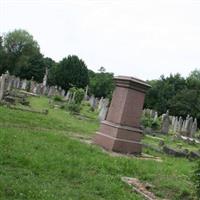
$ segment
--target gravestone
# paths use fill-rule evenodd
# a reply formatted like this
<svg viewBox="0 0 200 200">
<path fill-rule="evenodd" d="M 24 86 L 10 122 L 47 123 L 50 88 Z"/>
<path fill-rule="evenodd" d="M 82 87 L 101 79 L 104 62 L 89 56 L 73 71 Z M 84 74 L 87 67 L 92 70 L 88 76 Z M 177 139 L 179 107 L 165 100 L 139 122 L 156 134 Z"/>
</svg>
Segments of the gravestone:
<svg viewBox="0 0 200 200">
<path fill-rule="evenodd" d="M 192 124 L 190 135 L 192 137 L 194 137 L 194 135 L 197 130 L 197 119 L 195 118 L 194 122 Z"/>
<path fill-rule="evenodd" d="M 61 90 L 61 96 L 64 97 L 65 95 L 65 90 Z"/>
<path fill-rule="evenodd" d="M 175 117 L 175 119 L 173 123 L 173 132 L 176 133 L 178 128 L 178 117 Z"/>
<path fill-rule="evenodd" d="M 104 102 L 104 98 L 102 96 L 101 98 L 98 105 L 98 110 L 101 110 Z"/>
<path fill-rule="evenodd" d="M 27 84 L 27 80 L 23 80 L 22 83 L 21 89 L 26 90 Z"/>
<path fill-rule="evenodd" d="M 109 100 L 107 99 L 103 99 L 100 112 L 99 113 L 99 120 L 101 121 L 105 120 L 107 115 L 109 103 Z"/>
<path fill-rule="evenodd" d="M 95 95 L 92 95 L 89 100 L 90 105 L 94 110 L 96 106 L 96 100 L 94 96 Z"/>
<path fill-rule="evenodd" d="M 192 116 L 191 118 L 190 116 L 186 123 L 186 136 L 191 137 L 191 134 L 190 136 L 192 127 L 193 120 Z"/>
<path fill-rule="evenodd" d="M 187 120 L 184 120 L 182 126 L 181 131 L 181 135 L 185 135 L 186 131 L 185 127 L 186 121 Z"/>
<path fill-rule="evenodd" d="M 179 118 L 178 125 L 177 129 L 178 127 L 177 132 L 180 133 L 181 133 L 182 126 L 183 124 L 183 120 L 181 116 Z"/>
<path fill-rule="evenodd" d="M 142 112 L 145 95 L 147 89 L 151 87 L 145 82 L 141 80 L 135 78 L 123 76 L 119 76 L 114 78 L 116 87 L 114 91 L 111 104 L 107 115 L 106 120 L 102 121 L 100 126 L 100 130 L 96 134 L 94 141 L 97 144 L 108 150 L 124 153 L 129 153 L 140 154 L 142 150 L 141 137 L 142 139 L 142 131 L 140 127 L 140 119 Z"/>
<path fill-rule="evenodd" d="M 163 119 L 162 124 L 161 133 L 166 134 L 168 134 L 169 130 L 170 124 L 169 112 L 167 110 L 166 114 L 163 115 Z"/>
<path fill-rule="evenodd" d="M 155 112 L 155 115 L 153 121 L 155 122 L 158 118 L 158 112 Z"/>
<path fill-rule="evenodd" d="M 71 95 L 70 91 L 68 89 L 66 96 L 65 95 L 65 100 L 69 101 L 68 100 L 70 99 L 70 95 Z"/>
<path fill-rule="evenodd" d="M 89 86 L 87 84 L 85 91 L 84 99 L 87 100 L 88 98 L 88 94 Z"/>
<path fill-rule="evenodd" d="M 47 86 L 47 82 L 48 74 L 48 68 L 46 68 L 45 73 L 43 80 L 42 86 L 43 85 L 45 88 Z"/>
<path fill-rule="evenodd" d="M 174 127 L 174 125 L 176 118 L 174 115 L 172 118 L 172 127 Z"/>
</svg>

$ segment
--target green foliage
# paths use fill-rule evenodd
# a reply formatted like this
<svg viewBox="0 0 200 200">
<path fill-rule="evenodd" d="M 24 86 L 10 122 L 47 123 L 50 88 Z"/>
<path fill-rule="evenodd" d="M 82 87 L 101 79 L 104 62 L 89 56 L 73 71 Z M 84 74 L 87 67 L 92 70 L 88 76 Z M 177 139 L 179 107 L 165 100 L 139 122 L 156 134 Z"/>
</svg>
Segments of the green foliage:
<svg viewBox="0 0 200 200">
<path fill-rule="evenodd" d="M 158 130 L 160 128 L 161 124 L 161 122 L 159 118 L 158 118 L 155 120 L 149 116 L 142 116 L 141 121 L 141 123 L 145 128 L 148 127 L 152 128 L 154 130 Z"/>
<path fill-rule="evenodd" d="M 87 67 L 83 61 L 76 56 L 74 55 L 70 56 L 69 56 L 58 63 L 58 65 L 55 70 L 57 71 L 55 73 L 56 77 L 56 81 L 57 85 L 62 87 L 62 88 L 67 90 L 72 87 L 83 88 L 85 88 L 88 84 L 89 83 L 88 72 Z"/>
<path fill-rule="evenodd" d="M 80 88 L 76 90 L 75 100 L 74 98 L 74 100 L 76 104 L 81 104 L 81 103 L 84 98 L 84 90 Z"/>
<path fill-rule="evenodd" d="M 54 98 L 54 101 L 57 101 L 62 102 L 63 100 L 61 96 L 54 96 L 53 100 Z"/>
<path fill-rule="evenodd" d="M 97 123 L 97 113 L 89 112 L 89 106 L 85 106 L 81 112 L 82 115 L 88 114 L 90 119 L 86 118 L 81 119 L 76 116 L 70 114 L 64 110 L 49 108 L 48 98 L 43 97 L 39 98 L 31 96 L 30 101 L 31 107 L 35 109 L 42 109 L 46 108 L 50 110 L 49 114 L 44 116 L 36 113 L 25 112 L 13 110 L 0 106 L 0 119 L 1 123 L 0 136 L 0 167 L 1 171 L 0 176 L 1 183 L 0 192 L 0 196 L 2 200 L 20 199 L 38 200 L 67 199 L 95 200 L 102 199 L 139 200 L 144 199 L 130 190 L 133 188 L 128 186 L 121 181 L 121 177 L 125 176 L 138 178 L 141 182 L 146 182 L 154 186 L 150 190 L 162 199 L 178 200 L 183 199 L 194 199 L 193 193 L 194 188 L 189 179 L 192 169 L 194 163 L 182 158 L 174 158 L 166 155 L 153 152 L 144 148 L 144 152 L 161 159 L 163 162 L 154 161 L 154 157 L 145 160 L 132 157 L 128 158 L 125 156 L 112 156 L 105 152 L 95 145 L 87 145 L 77 139 L 77 133 L 79 133 L 81 139 L 92 137 L 98 129 L 99 123 Z M 152 139 L 156 140 L 156 137 Z"/>
<path fill-rule="evenodd" d="M 69 102 L 71 103 L 68 103 L 66 107 L 68 111 L 71 111 L 69 112 L 73 114 L 80 113 L 81 109 L 81 105 L 74 102 Z"/>
<path fill-rule="evenodd" d="M 75 94 L 75 96 L 74 100 L 75 104 L 81 104 L 82 100 L 83 102 L 85 92 L 84 91 L 82 88 L 79 88 L 73 87 L 68 90 L 73 94 Z"/>
<path fill-rule="evenodd" d="M 105 72 L 105 68 L 102 67 L 98 70 L 100 71 L 99 73 L 95 73 L 92 71 L 89 72 L 90 82 L 89 87 L 91 95 L 92 94 L 96 96 L 94 97 L 107 97 L 109 98 L 112 94 L 114 88 L 113 75 L 112 73 Z"/>
<path fill-rule="evenodd" d="M 8 32 L 3 39 L 4 47 L 7 56 L 6 63 L 7 71 L 8 69 L 11 74 L 24 78 L 30 79 L 33 75 L 35 79 L 37 81 L 42 81 L 42 79 L 44 72 L 44 68 L 43 57 L 40 53 L 40 51 L 38 43 L 34 40 L 32 35 L 30 35 L 27 31 L 19 29 L 20 30 L 15 30 L 11 32 Z"/>
<path fill-rule="evenodd" d="M 193 181 L 194 186 L 196 193 L 197 196 L 199 200 L 200 198 L 200 161 L 199 159 L 196 163 L 195 169 L 193 175 L 192 179 Z"/>
<path fill-rule="evenodd" d="M 196 70 L 194 70 L 187 79 L 185 79 L 178 74 L 174 75 L 170 75 L 169 77 L 160 76 L 162 77 L 158 80 L 149 81 L 149 83 L 152 87 L 148 92 L 146 96 L 145 102 L 145 106 L 146 108 L 150 108 L 156 110 L 161 114 L 166 112 L 166 110 L 169 110 L 171 115 L 178 116 L 186 117 L 188 113 L 189 114 L 197 118 L 198 122 L 200 121 L 200 85 L 200 71 Z"/>
<path fill-rule="evenodd" d="M 186 88 L 186 82 L 184 78 L 179 75 L 181 74 L 178 74 L 174 75 L 170 75 L 170 76 L 166 78 L 163 76 L 158 80 L 149 81 L 148 83 L 153 87 L 147 92 L 147 93 L 145 101 L 145 107 L 157 110 L 160 113 L 158 114 L 164 113 L 169 109 L 171 114 L 171 112 L 170 105 L 171 107 L 170 101 L 172 98 L 174 96 L 181 90 L 185 88 Z"/>
</svg>

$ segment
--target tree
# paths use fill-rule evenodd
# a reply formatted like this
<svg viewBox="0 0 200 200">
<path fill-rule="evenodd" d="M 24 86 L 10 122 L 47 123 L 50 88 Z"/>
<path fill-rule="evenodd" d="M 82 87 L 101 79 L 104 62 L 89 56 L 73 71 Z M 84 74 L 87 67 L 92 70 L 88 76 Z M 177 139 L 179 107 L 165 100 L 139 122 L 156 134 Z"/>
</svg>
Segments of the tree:
<svg viewBox="0 0 200 200">
<path fill-rule="evenodd" d="M 148 91 L 145 99 L 145 107 L 150 108 L 157 110 L 160 114 L 163 113 L 165 113 L 169 108 L 169 111 L 171 107 L 171 103 L 170 100 L 180 91 L 186 88 L 187 87 L 186 80 L 179 74 L 172 75 L 172 73 L 170 76 L 166 78 L 163 76 L 161 76 L 159 80 L 157 80 L 149 81 L 149 84 L 151 84 L 152 88 Z"/>
<path fill-rule="evenodd" d="M 3 39 L 0 35 L 0 74 L 4 73 L 7 69 L 5 64 L 6 60 L 6 55 L 5 50 L 3 44 Z"/>
<path fill-rule="evenodd" d="M 7 33 L 4 38 L 4 46 L 7 56 L 6 66 L 10 73 L 19 77 L 24 78 L 30 79 L 32 75 L 35 76 L 35 80 L 41 81 L 41 78 L 42 74 L 38 75 L 37 72 L 40 73 L 44 71 L 44 63 L 42 62 L 42 58 L 43 56 L 41 55 L 38 43 L 34 40 L 32 35 L 30 35 L 27 31 L 19 29 L 20 30 L 15 30 L 12 32 Z M 33 71 L 31 72 L 29 74 L 29 71 Z M 33 72 L 35 71 L 36 73 Z"/>
<path fill-rule="evenodd" d="M 57 85 L 62 87 L 63 89 L 67 90 L 72 87 L 83 88 L 84 88 L 88 85 L 89 81 L 87 66 L 85 65 L 84 61 L 78 58 L 79 57 L 74 55 L 70 56 L 70 54 L 68 57 L 59 62 L 57 67 L 56 68 L 56 81 Z"/>
<path fill-rule="evenodd" d="M 114 73 L 110 73 L 106 72 L 105 68 L 101 67 L 99 71 L 100 71 L 99 73 L 95 73 L 91 71 L 89 72 L 90 80 L 89 89 L 90 87 L 90 93 L 94 94 L 97 97 L 106 97 L 110 98 L 113 90 L 114 89 L 113 74 Z"/>
</svg>

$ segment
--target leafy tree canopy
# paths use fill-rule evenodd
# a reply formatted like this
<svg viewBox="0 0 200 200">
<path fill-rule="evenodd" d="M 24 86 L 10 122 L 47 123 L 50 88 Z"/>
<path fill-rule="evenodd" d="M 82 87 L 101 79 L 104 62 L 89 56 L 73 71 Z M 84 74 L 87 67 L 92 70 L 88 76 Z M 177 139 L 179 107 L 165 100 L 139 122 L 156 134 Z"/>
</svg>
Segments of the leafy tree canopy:
<svg viewBox="0 0 200 200">
<path fill-rule="evenodd" d="M 62 88 L 67 90 L 72 87 L 83 88 L 84 88 L 88 85 L 89 81 L 88 72 L 87 67 L 83 60 L 79 59 L 78 56 L 73 55 L 69 55 L 69 56 L 58 63 L 58 65 L 55 70 L 56 77 L 56 81 L 57 85 L 61 86 Z"/>
<path fill-rule="evenodd" d="M 89 89 L 90 87 L 90 93 L 94 94 L 95 96 L 100 98 L 101 97 L 111 97 L 112 92 L 114 88 L 113 75 L 113 73 L 110 73 L 106 72 L 105 68 L 101 67 L 98 71 L 100 72 L 96 73 L 90 71 L 89 73 L 90 79 Z"/>
</svg>

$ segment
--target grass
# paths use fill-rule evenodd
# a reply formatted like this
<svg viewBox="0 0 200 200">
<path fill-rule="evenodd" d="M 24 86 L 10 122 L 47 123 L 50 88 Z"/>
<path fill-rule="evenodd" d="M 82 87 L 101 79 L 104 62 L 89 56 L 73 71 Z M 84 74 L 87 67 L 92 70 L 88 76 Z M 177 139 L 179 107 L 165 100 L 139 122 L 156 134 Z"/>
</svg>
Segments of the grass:
<svg viewBox="0 0 200 200">
<path fill-rule="evenodd" d="M 30 99 L 32 107 L 36 109 L 49 109 L 48 115 L 12 110 L 4 107 L 0 107 L 0 199 L 7 200 L 20 199 L 57 200 L 111 200 L 115 199 L 120 200 L 142 200 L 142 197 L 132 192 L 130 187 L 121 181 L 122 176 L 136 177 L 142 181 L 146 181 L 156 186 L 151 190 L 159 197 L 173 200 L 188 199 L 194 199 L 193 192 L 193 186 L 190 179 L 194 163 L 182 158 L 180 159 L 167 156 L 146 149 L 145 152 L 162 158 L 163 162 L 157 162 L 153 160 L 145 160 L 123 157 L 113 157 L 103 151 L 97 146 L 85 144 L 71 138 L 70 135 L 78 133 L 92 137 L 99 126 L 96 113 L 92 112 L 86 104 L 81 111 L 81 116 L 73 116 L 64 110 L 49 108 L 48 99 L 43 97 L 39 98 L 35 97 Z"/>
<path fill-rule="evenodd" d="M 178 139 L 173 139 L 173 135 L 159 135 L 159 137 L 156 137 L 147 135 L 143 140 L 144 143 L 146 143 L 150 144 L 155 147 L 158 147 L 161 140 L 164 141 L 164 144 L 173 148 L 178 149 L 176 150 L 181 150 L 188 149 L 190 151 L 199 151 L 200 149 L 200 144 L 189 144 L 185 141 Z M 181 145 L 181 149 L 180 147 Z"/>
</svg>

